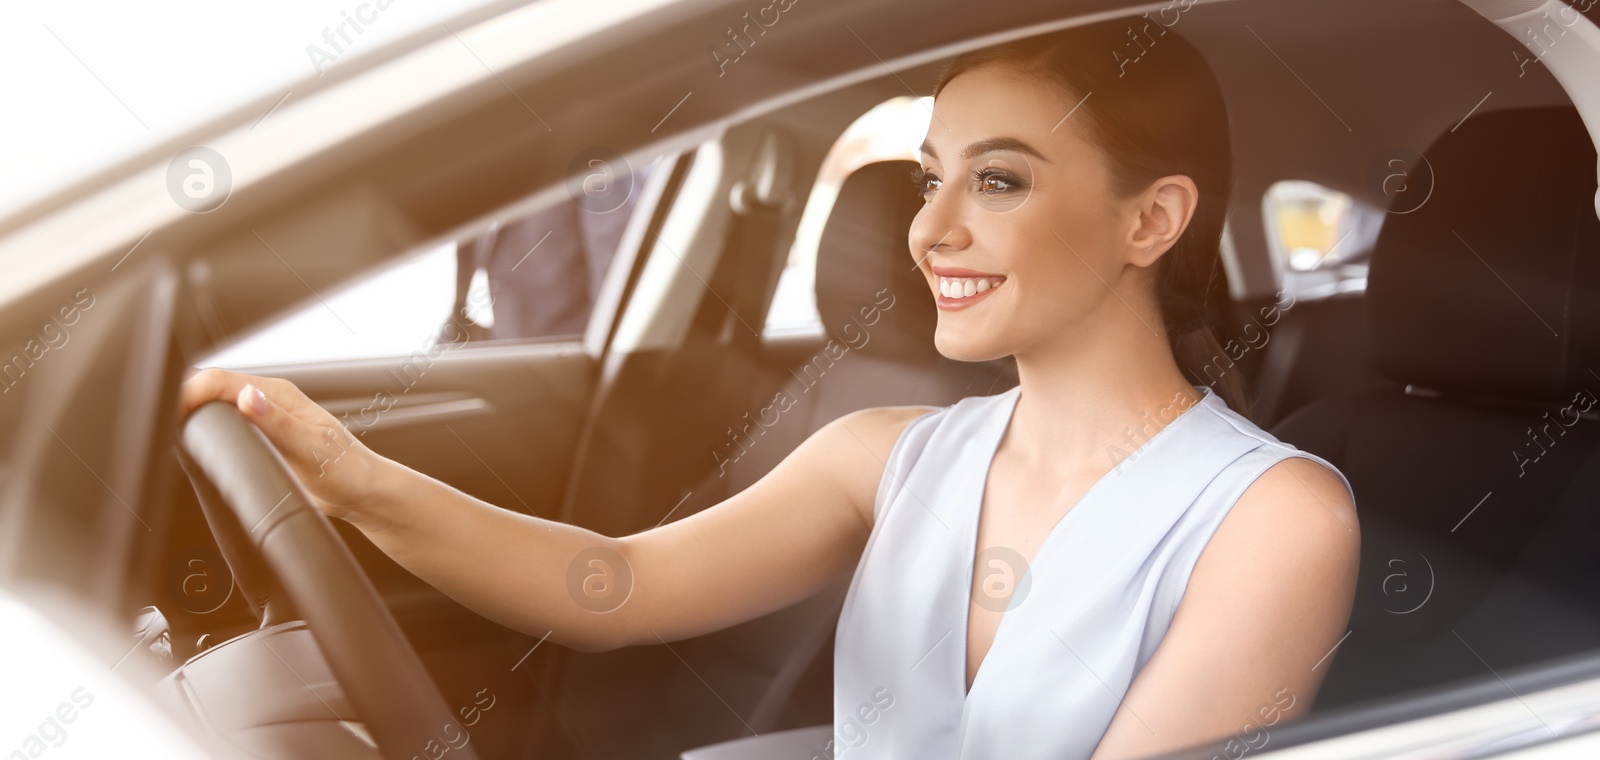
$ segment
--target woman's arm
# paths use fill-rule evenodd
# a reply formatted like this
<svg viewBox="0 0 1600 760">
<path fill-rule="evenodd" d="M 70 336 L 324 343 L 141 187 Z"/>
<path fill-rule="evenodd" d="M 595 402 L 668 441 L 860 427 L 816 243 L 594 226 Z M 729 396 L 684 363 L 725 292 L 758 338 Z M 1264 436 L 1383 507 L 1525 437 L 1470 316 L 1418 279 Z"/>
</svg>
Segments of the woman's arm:
<svg viewBox="0 0 1600 760">
<path fill-rule="evenodd" d="M 538 636 L 552 630 L 551 640 L 586 651 L 677 640 L 724 628 L 798 602 L 854 570 L 870 530 L 872 503 L 890 446 L 911 415 L 901 410 L 866 410 L 841 418 L 817 431 L 759 481 L 726 501 L 682 519 L 620 539 L 494 507 L 387 459 L 370 508 L 348 519 L 398 563 L 469 608 L 509 626 Z"/>
<path fill-rule="evenodd" d="M 1215 532 L 1197 562 L 1166 637 L 1133 682 L 1091 760 L 1114 760 L 1147 756 L 1212 740 L 1237 742 L 1235 749 L 1261 749 L 1269 740 L 1274 725 L 1305 715 L 1334 657 L 1331 652 L 1346 634 L 1359 567 L 1359 529 L 1354 505 L 1338 475 L 1314 461 L 1296 455 L 1274 464 L 1244 492 Z"/>
<path fill-rule="evenodd" d="M 687 518 L 619 539 L 558 522 L 500 509 L 366 449 L 333 418 L 287 381 L 205 369 L 185 382 L 181 414 L 215 398 L 231 400 L 268 436 L 322 512 L 349 521 L 399 564 L 462 604 L 505 625 L 585 652 L 674 640 L 716 630 L 795 603 L 854 570 L 870 529 L 873 501 L 891 448 L 908 421 L 928 410 L 920 407 L 873 408 L 847 415 L 817 431 L 759 481 L 732 498 Z M 329 435 L 345 453 L 331 463 L 308 452 L 329 447 Z M 263 387 L 269 403 L 257 411 L 245 384 Z"/>
</svg>

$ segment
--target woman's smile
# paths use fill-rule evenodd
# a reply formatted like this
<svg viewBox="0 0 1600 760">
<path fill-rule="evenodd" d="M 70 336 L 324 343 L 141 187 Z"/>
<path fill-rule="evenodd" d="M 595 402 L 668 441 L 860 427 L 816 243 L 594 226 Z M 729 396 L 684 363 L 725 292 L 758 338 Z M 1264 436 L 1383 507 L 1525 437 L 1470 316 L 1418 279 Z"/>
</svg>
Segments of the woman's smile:
<svg viewBox="0 0 1600 760">
<path fill-rule="evenodd" d="M 968 269 L 940 267 L 932 267 L 933 274 L 938 278 L 936 303 L 939 309 L 945 311 L 957 310 L 970 307 L 1001 286 L 1006 280 L 1005 276 L 989 274 Z"/>
</svg>

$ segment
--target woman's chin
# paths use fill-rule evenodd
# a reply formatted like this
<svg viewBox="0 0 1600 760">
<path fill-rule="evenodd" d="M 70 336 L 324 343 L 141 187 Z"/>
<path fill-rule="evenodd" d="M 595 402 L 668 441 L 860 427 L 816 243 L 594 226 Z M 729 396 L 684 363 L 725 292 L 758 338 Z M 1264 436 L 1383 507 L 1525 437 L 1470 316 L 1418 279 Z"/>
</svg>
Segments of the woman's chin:
<svg viewBox="0 0 1600 760">
<path fill-rule="evenodd" d="M 999 341 L 990 336 L 961 333 L 941 327 L 935 333 L 935 347 L 941 355 L 950 360 L 968 362 L 980 362 L 993 360 L 1009 355 L 1001 346 Z"/>
</svg>

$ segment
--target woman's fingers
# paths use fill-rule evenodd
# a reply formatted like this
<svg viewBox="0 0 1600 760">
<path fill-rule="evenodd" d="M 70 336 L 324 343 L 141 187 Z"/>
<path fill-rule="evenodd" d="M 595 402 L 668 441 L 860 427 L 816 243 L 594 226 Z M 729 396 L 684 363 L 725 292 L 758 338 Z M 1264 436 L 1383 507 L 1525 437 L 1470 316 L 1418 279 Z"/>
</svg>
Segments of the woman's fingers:
<svg viewBox="0 0 1600 760">
<path fill-rule="evenodd" d="M 248 374 L 213 368 L 206 368 L 195 372 L 185 379 L 181 387 L 179 410 L 179 424 L 196 408 L 211 400 L 222 400 L 237 404 L 242 390 L 246 384 L 258 383 L 261 379 Z"/>
<path fill-rule="evenodd" d="M 290 381 L 216 369 L 204 369 L 189 376 L 181 390 L 180 419 L 184 419 L 195 409 L 211 400 L 223 400 L 235 406 L 279 452 L 293 473 L 325 512 L 341 515 L 347 506 L 361 502 L 370 490 L 375 456 L 332 415 L 315 403 Z"/>
<path fill-rule="evenodd" d="M 301 458 L 300 453 L 329 435 L 324 430 L 343 432 L 342 425 L 289 381 L 278 378 L 268 378 L 224 370 L 205 369 L 191 376 L 183 385 L 180 412 L 184 418 L 200 406 L 212 400 L 223 400 L 233 405 L 293 462 Z"/>
</svg>

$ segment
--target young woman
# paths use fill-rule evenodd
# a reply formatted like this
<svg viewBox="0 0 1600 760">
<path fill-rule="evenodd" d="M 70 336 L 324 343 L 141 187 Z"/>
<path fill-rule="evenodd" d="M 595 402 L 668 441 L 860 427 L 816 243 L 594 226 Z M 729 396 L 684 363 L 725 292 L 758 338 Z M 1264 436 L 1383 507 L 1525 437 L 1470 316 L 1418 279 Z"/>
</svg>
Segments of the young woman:
<svg viewBox="0 0 1600 760">
<path fill-rule="evenodd" d="M 976 361 L 1015 356 L 1021 385 L 997 396 L 968 398 L 945 408 L 893 407 L 853 412 L 826 425 L 753 486 L 711 509 L 632 536 L 614 537 L 493 507 L 370 451 L 287 381 L 208 369 L 185 381 L 182 413 L 212 399 L 230 400 L 271 439 L 324 514 L 351 522 L 400 564 L 464 604 L 506 625 L 584 651 L 666 642 L 711 632 L 791 604 L 854 572 L 836 637 L 835 736 L 826 757 L 1129 758 L 1232 736 L 1239 747 L 1259 745 L 1266 727 L 1306 712 L 1345 632 L 1357 576 L 1359 533 L 1349 484 L 1328 462 L 1278 441 L 1240 415 L 1244 401 L 1229 361 L 1201 319 L 1209 279 L 1215 272 L 1231 179 L 1229 134 L 1220 91 L 1205 61 L 1172 31 L 1143 19 L 1095 24 L 961 55 L 940 79 L 921 161 L 922 209 L 910 230 L 908 252 L 938 299 L 937 349 L 949 358 Z M 567 580 L 574 562 L 632 580 L 620 604 L 599 605 Z M 317 457 L 328 434 L 347 452 L 330 465 Z"/>
</svg>

